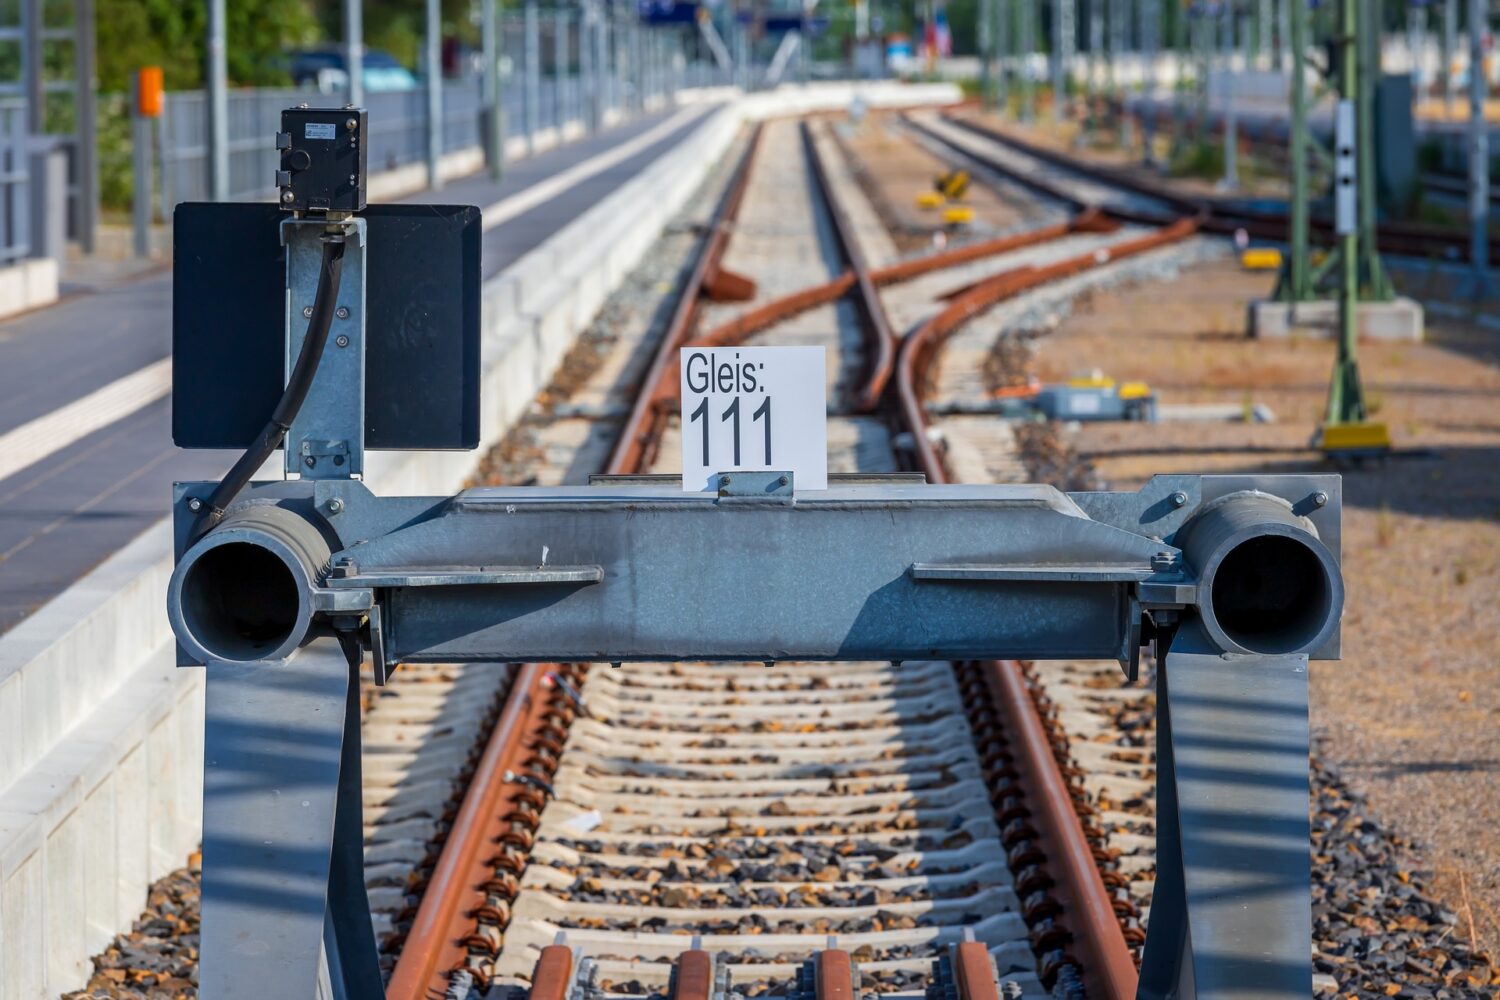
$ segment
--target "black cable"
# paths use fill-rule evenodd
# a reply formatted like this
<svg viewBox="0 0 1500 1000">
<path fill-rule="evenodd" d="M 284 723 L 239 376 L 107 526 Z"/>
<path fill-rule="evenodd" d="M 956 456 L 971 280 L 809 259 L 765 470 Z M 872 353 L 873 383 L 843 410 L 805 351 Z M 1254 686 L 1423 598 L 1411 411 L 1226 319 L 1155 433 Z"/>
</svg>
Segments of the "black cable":
<svg viewBox="0 0 1500 1000">
<path fill-rule="evenodd" d="M 269 420 L 254 442 L 235 463 L 205 503 L 206 508 L 193 535 L 194 541 L 222 521 L 227 509 L 255 473 L 281 444 L 308 395 L 329 335 L 340 286 L 345 243 L 341 234 L 325 234 L 318 283 L 306 334 L 284 391 Z"/>
</svg>

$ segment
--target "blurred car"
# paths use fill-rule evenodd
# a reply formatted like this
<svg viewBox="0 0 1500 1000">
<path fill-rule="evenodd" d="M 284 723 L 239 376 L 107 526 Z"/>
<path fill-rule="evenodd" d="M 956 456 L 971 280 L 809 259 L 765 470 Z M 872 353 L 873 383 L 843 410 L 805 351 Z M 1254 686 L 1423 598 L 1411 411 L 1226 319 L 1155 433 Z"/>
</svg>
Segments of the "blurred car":
<svg viewBox="0 0 1500 1000">
<path fill-rule="evenodd" d="M 347 87 L 347 63 L 344 50 L 339 46 L 300 51 L 291 55 L 289 72 L 296 86 L 314 85 L 320 92 L 332 94 Z M 419 85 L 416 77 L 390 54 L 381 50 L 365 50 L 362 61 L 363 83 L 366 92 L 414 90 Z"/>
</svg>

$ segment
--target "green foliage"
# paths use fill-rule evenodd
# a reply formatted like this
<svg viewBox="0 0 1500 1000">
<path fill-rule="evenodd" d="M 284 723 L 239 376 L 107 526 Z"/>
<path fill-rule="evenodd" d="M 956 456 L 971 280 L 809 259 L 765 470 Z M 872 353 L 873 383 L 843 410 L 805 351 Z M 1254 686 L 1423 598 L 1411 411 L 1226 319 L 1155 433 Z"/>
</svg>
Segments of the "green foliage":
<svg viewBox="0 0 1500 1000">
<path fill-rule="evenodd" d="M 363 8 L 364 41 L 367 47 L 385 50 L 413 71 L 417 69 L 425 31 L 425 0 L 365 0 Z M 476 22 L 478 6 L 473 0 L 441 0 L 441 22 L 444 35 L 471 44 L 478 44 L 479 34 Z M 342 36 L 342 0 L 315 0 L 317 18 L 325 38 L 339 40 Z"/>
<path fill-rule="evenodd" d="M 198 0 L 96 0 L 97 67 L 101 92 L 127 92 L 132 74 L 143 65 L 161 66 L 168 90 L 193 89 L 203 86 L 206 51 L 206 3 Z M 315 42 L 321 34 L 309 0 L 230 0 L 226 4 L 227 67 L 231 85 L 286 85 L 285 52 Z"/>
<path fill-rule="evenodd" d="M 1214 179 L 1222 176 L 1224 172 L 1224 149 L 1220 142 L 1193 141 L 1184 143 L 1173 158 L 1169 168 L 1171 174 L 1175 176 Z"/>
<path fill-rule="evenodd" d="M 133 190 L 131 130 L 127 95 L 122 94 L 107 94 L 100 97 L 97 107 L 98 148 L 101 204 L 106 213 L 130 211 Z"/>
</svg>

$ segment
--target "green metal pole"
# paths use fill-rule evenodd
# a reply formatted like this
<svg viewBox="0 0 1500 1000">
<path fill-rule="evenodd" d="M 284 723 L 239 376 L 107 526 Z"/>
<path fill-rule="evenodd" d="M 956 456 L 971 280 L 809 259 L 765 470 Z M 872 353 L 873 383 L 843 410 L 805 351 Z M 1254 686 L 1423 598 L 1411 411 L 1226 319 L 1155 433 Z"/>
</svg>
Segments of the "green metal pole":
<svg viewBox="0 0 1500 1000">
<path fill-rule="evenodd" d="M 1340 265 L 1339 328 L 1338 354 L 1330 384 L 1325 423 L 1331 425 L 1363 422 L 1367 415 L 1357 364 L 1357 313 L 1359 297 L 1359 275 L 1360 227 L 1357 212 L 1344 209 L 1337 212 Z M 1339 176 L 1335 184 L 1352 188 L 1356 203 L 1360 192 L 1358 173 L 1362 166 L 1356 151 L 1344 146 L 1352 139 L 1357 150 L 1361 123 L 1356 106 L 1359 92 L 1360 0 L 1340 0 L 1340 91 L 1342 107 L 1339 114 L 1344 120 L 1344 127 L 1336 127 L 1336 159 L 1354 157 L 1356 177 Z"/>
<path fill-rule="evenodd" d="M 1358 166 L 1360 245 L 1359 273 L 1362 280 L 1364 299 L 1372 301 L 1390 301 L 1395 295 L 1380 257 L 1376 238 L 1378 222 L 1374 131 L 1374 100 L 1376 86 L 1380 76 L 1380 50 L 1378 8 L 1376 0 L 1356 0 L 1360 4 L 1359 21 L 1362 28 L 1355 42 L 1355 57 L 1358 62 L 1357 114 L 1358 118 Z"/>
<path fill-rule="evenodd" d="M 1306 89 L 1308 12 L 1304 3 L 1292 2 L 1288 9 L 1291 77 L 1291 127 L 1289 153 L 1291 164 L 1291 193 L 1289 226 L 1290 256 L 1277 297 L 1284 301 L 1301 302 L 1313 298 L 1310 283 L 1308 135 L 1308 110 Z"/>
<path fill-rule="evenodd" d="M 979 0 L 977 7 L 977 24 L 978 44 L 980 52 L 980 94 L 985 107 L 994 108 L 994 80 L 993 12 L 994 0 Z"/>
<path fill-rule="evenodd" d="M 1173 125 L 1168 156 L 1169 163 L 1177 158 L 1186 134 L 1185 80 L 1188 61 L 1187 56 L 1187 5 L 1173 2 L 1167 5 L 1171 15 L 1172 47 L 1175 65 L 1172 102 L 1173 106 Z"/>
<path fill-rule="evenodd" d="M 1030 70 L 1031 58 L 1035 48 L 1034 26 L 1035 0 L 1020 0 L 1018 11 L 1019 17 L 1017 45 L 1020 57 L 1019 65 L 1021 96 L 1019 115 L 1021 122 L 1032 123 L 1035 117 L 1035 89 Z"/>
<path fill-rule="evenodd" d="M 1012 0 L 995 0 L 996 47 L 1000 55 L 999 66 L 996 78 L 996 106 L 1004 113 L 1008 113 L 1010 97 L 1011 48 L 1014 35 Z"/>
</svg>

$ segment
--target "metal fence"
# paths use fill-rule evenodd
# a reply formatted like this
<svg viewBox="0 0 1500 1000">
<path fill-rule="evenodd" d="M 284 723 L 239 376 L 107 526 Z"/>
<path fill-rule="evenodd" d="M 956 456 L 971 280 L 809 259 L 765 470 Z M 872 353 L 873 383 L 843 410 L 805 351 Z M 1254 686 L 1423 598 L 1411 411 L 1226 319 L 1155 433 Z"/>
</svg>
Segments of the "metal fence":
<svg viewBox="0 0 1500 1000">
<path fill-rule="evenodd" d="M 29 255 L 31 240 L 29 173 L 30 148 L 26 100 L 17 98 L 0 98 L 0 265 L 10 264 Z"/>
<path fill-rule="evenodd" d="M 529 46 L 524 18 L 508 16 L 502 25 L 502 112 L 506 136 L 524 138 L 540 130 L 571 125 L 589 126 L 595 115 L 635 113 L 668 98 L 679 88 L 729 82 L 716 67 L 687 62 L 678 37 L 644 30 L 606 39 L 602 71 L 593 71 L 595 50 L 585 51 L 586 39 L 576 16 L 562 17 L 549 11 L 537 20 Z M 281 110 L 305 101 L 315 106 L 343 103 L 345 95 L 308 89 L 260 88 L 233 90 L 227 96 L 229 187 L 232 200 L 272 199 L 278 156 L 270 140 L 279 129 Z M 156 138 L 162 216 L 167 219 L 178 202 L 210 199 L 207 97 L 202 91 L 168 93 Z M 407 91 L 367 92 L 363 102 L 369 113 L 371 174 L 425 162 L 428 152 L 427 90 L 421 86 Z M 462 77 L 442 82 L 441 150 L 445 154 L 482 147 L 485 112 L 481 76 L 472 66 Z"/>
</svg>

